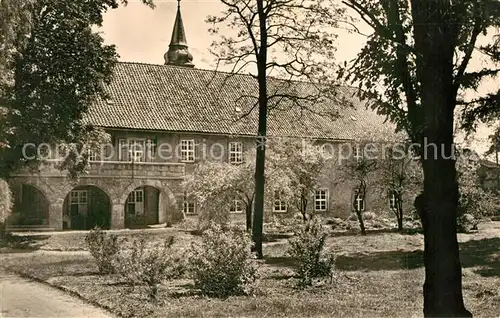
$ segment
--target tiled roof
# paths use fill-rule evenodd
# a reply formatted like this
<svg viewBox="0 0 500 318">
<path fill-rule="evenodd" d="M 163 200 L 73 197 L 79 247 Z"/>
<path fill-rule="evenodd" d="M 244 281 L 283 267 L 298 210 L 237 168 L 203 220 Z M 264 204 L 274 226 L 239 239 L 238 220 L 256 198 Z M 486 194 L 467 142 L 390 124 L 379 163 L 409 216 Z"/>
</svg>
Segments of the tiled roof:
<svg viewBox="0 0 500 318">
<path fill-rule="evenodd" d="M 257 107 L 250 111 L 256 100 L 249 96 L 257 96 L 258 88 L 256 79 L 248 75 L 230 75 L 226 73 L 167 65 L 157 65 L 121 62 L 117 64 L 112 82 L 107 88 L 110 99 L 97 101 L 89 110 L 86 120 L 98 127 L 147 130 L 199 132 L 217 134 L 257 135 L 258 117 Z M 351 102 L 336 102 L 330 99 L 325 99 L 320 102 L 309 102 L 306 109 L 296 106 L 289 100 L 282 100 L 280 104 L 269 111 L 268 122 L 268 136 L 306 137 L 325 139 L 347 140 L 370 134 L 378 134 L 393 130 L 392 125 L 384 122 L 384 118 L 365 108 L 364 104 L 353 96 L 355 92 L 354 88 L 338 87 L 338 95 Z M 293 95 L 305 97 L 317 90 L 314 85 L 303 82 L 287 82 L 271 78 L 269 82 L 270 90 L 281 92 L 293 91 Z M 325 114 L 334 112 L 338 109 L 342 117 L 336 118 Z M 249 111 L 248 116 L 240 117 Z M 351 104 L 355 107 L 346 106 Z"/>
</svg>

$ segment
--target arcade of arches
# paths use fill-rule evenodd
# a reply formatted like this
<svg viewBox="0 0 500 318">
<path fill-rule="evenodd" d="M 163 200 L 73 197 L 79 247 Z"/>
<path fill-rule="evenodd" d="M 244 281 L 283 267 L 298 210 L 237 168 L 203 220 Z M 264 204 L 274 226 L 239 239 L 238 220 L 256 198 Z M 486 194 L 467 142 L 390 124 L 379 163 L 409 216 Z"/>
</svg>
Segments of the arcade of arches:
<svg viewBox="0 0 500 318">
<path fill-rule="evenodd" d="M 22 179 L 18 178 L 10 181 L 15 200 L 13 212 L 8 221 L 8 226 L 15 228 L 45 228 L 55 230 L 87 230 L 97 226 L 106 229 L 139 228 L 157 224 L 172 223 L 183 218 L 181 201 L 184 193 L 174 194 L 164 182 L 145 180 L 137 180 L 120 183 L 114 182 L 111 187 L 103 182 L 89 182 L 94 180 L 85 180 L 76 185 L 65 182 L 45 183 L 39 178 Z"/>
</svg>

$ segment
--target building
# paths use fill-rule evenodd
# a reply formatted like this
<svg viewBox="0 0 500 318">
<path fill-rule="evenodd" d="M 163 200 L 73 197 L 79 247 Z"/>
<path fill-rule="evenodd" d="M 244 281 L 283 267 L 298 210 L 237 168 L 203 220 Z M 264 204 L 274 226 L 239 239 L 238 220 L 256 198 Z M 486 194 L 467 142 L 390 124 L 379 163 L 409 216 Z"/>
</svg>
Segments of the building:
<svg viewBox="0 0 500 318">
<path fill-rule="evenodd" d="M 165 65 L 156 65 L 136 63 L 117 63 L 113 82 L 107 88 L 110 98 L 94 103 L 86 117 L 88 122 L 107 131 L 112 136 L 112 145 L 99 154 L 93 154 L 90 172 L 77 181 L 69 179 L 65 173 L 57 169 L 57 161 L 48 161 L 42 165 L 39 172 L 19 171 L 9 180 L 15 196 L 15 207 L 9 223 L 11 227 L 43 227 L 57 230 L 68 229 L 88 229 L 97 225 L 106 228 L 141 227 L 154 224 L 171 223 L 198 213 L 196 205 L 180 187 L 183 178 L 199 160 L 226 160 L 237 164 L 244 152 L 254 146 L 257 129 L 257 112 L 252 111 L 255 101 L 252 97 L 257 91 L 257 82 L 252 76 L 234 75 L 195 68 L 189 51 L 179 7 L 177 14 L 168 51 L 165 55 Z M 296 106 L 291 99 L 275 105 L 269 114 L 268 133 L 272 136 L 311 138 L 320 143 L 335 145 L 369 134 L 380 134 L 388 131 L 384 118 L 369 110 L 354 95 L 354 88 L 337 87 L 338 98 L 334 100 L 322 98 L 312 101 L 305 98 L 317 89 L 314 85 L 304 82 L 290 82 L 270 78 L 270 90 L 303 97 L 306 108 Z M 346 215 L 352 210 L 353 195 L 350 185 L 333 189 L 326 176 L 324 188 L 318 190 L 315 203 L 319 212 Z M 287 212 L 283 205 L 276 204 L 266 214 Z M 366 210 L 371 209 L 369 196 L 366 201 L 354 200 Z M 332 113 L 341 108 L 341 118 L 332 119 Z M 389 208 L 389 199 L 383 198 L 382 206 Z"/>
</svg>

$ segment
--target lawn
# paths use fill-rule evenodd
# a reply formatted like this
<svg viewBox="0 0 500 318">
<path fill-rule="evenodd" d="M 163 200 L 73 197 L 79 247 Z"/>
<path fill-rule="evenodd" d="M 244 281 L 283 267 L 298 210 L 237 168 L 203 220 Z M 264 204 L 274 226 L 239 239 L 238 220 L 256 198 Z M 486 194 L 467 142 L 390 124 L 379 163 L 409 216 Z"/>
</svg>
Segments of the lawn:
<svg viewBox="0 0 500 318">
<path fill-rule="evenodd" d="M 97 274 L 97 267 L 84 248 L 83 233 L 65 233 L 49 236 L 40 236 L 28 245 L 36 243 L 38 250 L 25 253 L 5 254 L 3 265 L 10 270 L 44 281 L 72 292 L 119 315 L 126 316 L 177 317 L 211 317 L 215 316 L 276 317 L 328 316 L 351 317 L 379 316 L 421 317 L 422 305 L 421 287 L 424 275 L 422 259 L 423 238 L 421 234 L 405 235 L 394 233 L 380 233 L 367 236 L 351 235 L 328 237 L 328 247 L 336 252 L 337 258 L 335 279 L 332 284 L 322 283 L 305 290 L 298 290 L 293 275 L 294 262 L 286 255 L 287 239 L 277 239 L 264 245 L 265 260 L 259 262 L 259 279 L 253 296 L 222 299 L 211 299 L 200 296 L 189 278 L 176 280 L 163 285 L 161 301 L 154 303 L 148 302 L 144 294 L 123 284 L 113 275 L 101 276 Z M 500 221 L 482 224 L 478 233 L 459 236 L 462 253 L 464 292 L 466 304 L 476 317 L 497 317 L 500 311 Z M 199 238 L 179 229 L 149 230 L 145 235 L 152 241 L 168 235 L 176 235 L 180 248 Z M 121 231 L 119 235 L 127 237 L 140 235 L 136 232 Z"/>
</svg>

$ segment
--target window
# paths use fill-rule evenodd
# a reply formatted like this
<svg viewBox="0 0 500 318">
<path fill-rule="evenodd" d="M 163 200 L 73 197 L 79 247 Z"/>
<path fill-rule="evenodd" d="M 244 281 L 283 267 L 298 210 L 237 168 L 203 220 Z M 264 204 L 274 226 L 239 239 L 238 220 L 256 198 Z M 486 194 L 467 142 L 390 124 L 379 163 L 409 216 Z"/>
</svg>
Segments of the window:
<svg viewBox="0 0 500 318">
<path fill-rule="evenodd" d="M 94 151 L 90 149 L 88 151 L 88 161 L 91 162 L 95 162 L 99 161 L 99 157 L 97 153 Z"/>
<path fill-rule="evenodd" d="M 243 161 L 243 146 L 242 142 L 230 142 L 229 145 L 229 162 L 237 164 L 238 163 L 242 163 Z"/>
<path fill-rule="evenodd" d="M 135 139 L 129 139 L 128 142 L 128 150 L 130 161 L 139 162 L 144 162 L 145 160 L 145 140 Z"/>
<path fill-rule="evenodd" d="M 274 196 L 273 212 L 276 212 L 283 213 L 287 212 L 287 206 L 286 201 L 283 200 L 283 195 L 281 192 L 275 191 Z"/>
<path fill-rule="evenodd" d="M 156 156 L 156 143 L 151 139 L 146 139 L 146 159 L 149 161 L 154 161 L 154 159 Z"/>
<path fill-rule="evenodd" d="M 365 200 L 363 195 L 359 193 L 356 193 L 354 200 L 354 208 L 358 211 L 364 211 L 365 209 Z"/>
<path fill-rule="evenodd" d="M 128 197 L 126 204 L 127 211 L 126 212 L 127 214 L 136 215 L 142 215 L 144 212 L 144 193 L 143 189 L 138 189 L 131 192 Z"/>
<path fill-rule="evenodd" d="M 359 162 L 362 160 L 363 156 L 363 153 L 361 148 L 360 150 L 360 145 L 356 145 L 356 147 L 354 149 L 354 157 L 358 163 Z"/>
<path fill-rule="evenodd" d="M 390 209 L 397 209 L 397 199 L 396 194 L 395 192 L 391 192 L 389 200 L 389 203 Z"/>
<path fill-rule="evenodd" d="M 195 158 L 194 140 L 181 140 L 181 161 L 186 162 L 194 162 Z"/>
<path fill-rule="evenodd" d="M 189 215 L 195 215 L 196 213 L 195 202 L 188 200 L 188 199 L 187 195 L 184 195 L 183 206 L 183 213 Z"/>
<path fill-rule="evenodd" d="M 315 190 L 314 207 L 315 211 L 325 211 L 327 210 L 328 202 L 328 190 L 323 189 L 321 190 Z"/>
<path fill-rule="evenodd" d="M 230 213 L 243 213 L 243 205 L 241 200 L 235 199 L 233 200 L 232 200 L 230 208 Z"/>
<path fill-rule="evenodd" d="M 127 161 L 127 155 L 126 157 L 127 151 L 126 152 L 127 145 L 127 140 L 125 139 L 119 139 L 118 156 L 118 160 L 121 161 Z"/>
<path fill-rule="evenodd" d="M 88 196 L 87 190 L 73 190 L 70 194 L 70 205 L 69 210 L 72 215 L 81 214 L 87 214 Z"/>
</svg>

